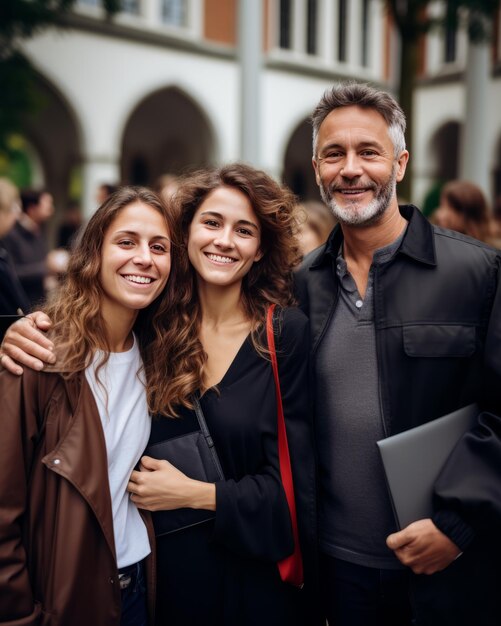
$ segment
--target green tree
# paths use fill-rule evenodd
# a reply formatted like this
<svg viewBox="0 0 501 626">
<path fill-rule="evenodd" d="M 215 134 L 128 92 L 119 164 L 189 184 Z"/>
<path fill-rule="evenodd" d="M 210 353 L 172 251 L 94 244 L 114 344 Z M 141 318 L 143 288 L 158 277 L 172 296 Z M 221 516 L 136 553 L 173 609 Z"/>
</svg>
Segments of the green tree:
<svg viewBox="0 0 501 626">
<path fill-rule="evenodd" d="M 0 152 L 10 153 L 8 138 L 13 132 L 21 132 L 26 116 L 34 114 L 43 105 L 43 101 L 37 91 L 35 85 L 33 67 L 20 48 L 21 41 L 30 37 L 51 26 L 62 27 L 64 18 L 78 0 L 0 0 Z M 108 17 L 120 10 L 121 0 L 102 0 Z"/>
<path fill-rule="evenodd" d="M 470 41 L 477 42 L 484 40 L 489 37 L 493 19 L 501 4 L 501 0 L 441 0 L 442 9 L 440 18 L 430 11 L 432 0 L 385 0 L 386 7 L 399 34 L 401 45 L 399 88 L 398 93 L 399 101 L 407 117 L 407 130 L 406 137 L 408 148 L 412 150 L 412 139 L 414 115 L 413 101 L 419 61 L 419 46 L 421 38 L 433 29 L 447 30 L 452 29 L 455 33 L 467 20 L 466 26 Z M 412 199 L 412 176 L 408 176 L 399 184 L 399 191 L 403 198 Z"/>
</svg>

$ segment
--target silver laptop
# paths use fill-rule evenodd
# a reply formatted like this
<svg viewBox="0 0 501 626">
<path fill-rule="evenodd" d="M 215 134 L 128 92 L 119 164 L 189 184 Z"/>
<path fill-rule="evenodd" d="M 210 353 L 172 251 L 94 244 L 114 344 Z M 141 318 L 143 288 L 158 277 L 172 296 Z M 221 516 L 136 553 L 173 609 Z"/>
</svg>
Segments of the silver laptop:
<svg viewBox="0 0 501 626">
<path fill-rule="evenodd" d="M 431 517 L 433 512 L 432 501 L 433 488 L 437 478 L 448 457 L 463 434 L 476 424 L 476 419 L 480 411 L 476 404 L 471 404 L 459 410 L 420 426 L 377 442 L 382 459 L 392 502 L 398 525 L 401 529 L 416 520 Z"/>
</svg>

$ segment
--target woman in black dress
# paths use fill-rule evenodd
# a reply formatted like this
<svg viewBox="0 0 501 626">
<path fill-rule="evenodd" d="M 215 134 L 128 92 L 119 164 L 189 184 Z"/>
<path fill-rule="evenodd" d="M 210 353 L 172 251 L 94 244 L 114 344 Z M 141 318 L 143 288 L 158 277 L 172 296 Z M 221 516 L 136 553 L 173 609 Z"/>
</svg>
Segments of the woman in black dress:
<svg viewBox="0 0 501 626">
<path fill-rule="evenodd" d="M 171 351 L 166 357 L 173 419 L 154 419 L 150 443 L 159 442 L 200 428 L 188 400 L 193 393 L 200 393 L 203 412 L 218 452 L 225 479 L 214 484 L 191 480 L 169 463 L 143 456 L 141 470 L 133 473 L 129 487 L 135 504 L 152 511 L 187 508 L 215 510 L 215 519 L 157 538 L 157 623 L 172 626 L 289 626 L 315 623 L 306 604 L 307 585 L 314 586 L 316 529 L 314 473 L 308 391 L 308 333 L 306 317 L 293 307 L 292 270 L 299 257 L 295 237 L 295 203 L 291 194 L 262 172 L 238 163 L 191 177 L 180 188 L 174 201 L 187 251 L 183 281 L 179 283 L 178 298 L 171 315 Z M 290 513 L 280 478 L 275 388 L 264 327 L 269 304 L 278 304 L 275 322 L 278 363 L 306 579 L 305 591 L 281 581 L 276 563 L 291 553 L 294 546 Z"/>
</svg>

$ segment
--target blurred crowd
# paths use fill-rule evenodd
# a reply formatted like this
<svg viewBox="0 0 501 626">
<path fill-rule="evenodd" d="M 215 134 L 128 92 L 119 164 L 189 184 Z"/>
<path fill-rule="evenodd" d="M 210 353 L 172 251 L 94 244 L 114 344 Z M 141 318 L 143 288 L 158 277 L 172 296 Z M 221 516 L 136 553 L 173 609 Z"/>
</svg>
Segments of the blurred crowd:
<svg viewBox="0 0 501 626">
<path fill-rule="evenodd" d="M 48 221 L 55 217 L 53 197 L 48 189 L 26 189 L 19 191 L 10 180 L 0 177 L 0 315 L 19 315 L 35 309 L 57 286 L 65 273 L 75 239 L 82 224 L 82 214 L 78 202 L 72 201 L 58 214 L 59 220 L 50 244 L 46 229 Z M 501 197 L 491 209 L 480 187 L 468 181 L 455 180 L 447 183 L 441 189 L 439 204 L 428 218 L 435 225 L 462 233 L 501 249 Z M 298 204 L 297 231 L 298 245 L 303 256 L 320 246 L 326 241 L 336 222 L 330 210 L 321 201 L 306 201 Z M 181 177 L 166 173 L 157 180 L 154 188 L 168 206 L 182 181 Z M 112 183 L 102 183 L 96 191 L 96 203 L 99 207 L 120 185 Z"/>
</svg>

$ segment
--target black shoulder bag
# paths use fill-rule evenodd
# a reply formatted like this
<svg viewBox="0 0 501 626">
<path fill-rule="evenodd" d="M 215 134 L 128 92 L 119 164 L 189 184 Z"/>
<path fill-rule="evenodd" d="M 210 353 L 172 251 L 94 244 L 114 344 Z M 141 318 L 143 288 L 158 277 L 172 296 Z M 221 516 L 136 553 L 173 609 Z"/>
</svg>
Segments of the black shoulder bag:
<svg viewBox="0 0 501 626">
<path fill-rule="evenodd" d="M 200 430 L 151 445 L 145 450 L 144 454 L 159 460 L 167 460 L 178 469 L 192 479 L 212 483 L 225 479 L 214 444 L 206 423 L 200 403 L 197 397 L 192 399 Z M 214 511 L 201 509 L 181 508 L 181 509 L 158 511 L 153 513 L 153 520 L 156 537 L 181 530 L 185 528 L 211 520 L 216 516 Z"/>
</svg>

